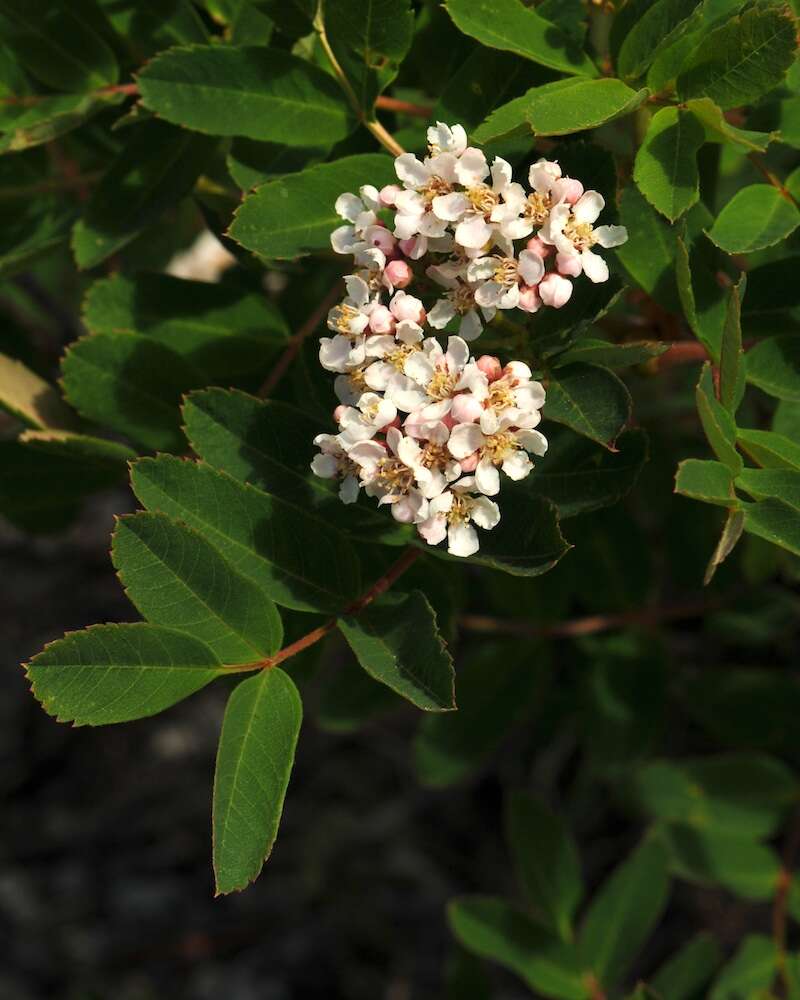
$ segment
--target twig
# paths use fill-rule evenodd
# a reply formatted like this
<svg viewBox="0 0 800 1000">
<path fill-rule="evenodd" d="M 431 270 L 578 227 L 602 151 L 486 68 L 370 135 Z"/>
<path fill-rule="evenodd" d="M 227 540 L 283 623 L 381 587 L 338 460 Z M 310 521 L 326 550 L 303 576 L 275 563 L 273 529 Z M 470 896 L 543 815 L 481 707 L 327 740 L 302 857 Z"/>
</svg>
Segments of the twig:
<svg viewBox="0 0 800 1000">
<path fill-rule="evenodd" d="M 324 20 L 324 0 L 319 0 L 317 11 L 313 25 L 336 78 L 359 119 L 385 149 L 394 156 L 402 155 L 405 150 L 378 121 L 367 117 L 351 84 L 334 53 L 326 32 Z"/>
<path fill-rule="evenodd" d="M 748 153 L 748 158 L 769 184 L 776 188 L 785 199 L 789 201 L 796 207 L 800 208 L 800 202 L 794 196 L 785 186 L 779 177 L 772 171 L 767 166 L 759 155 L 754 152 Z"/>
<path fill-rule="evenodd" d="M 340 294 L 340 278 L 334 285 L 300 328 L 290 339 L 283 353 L 259 389 L 256 395 L 263 399 L 269 396 L 283 377 L 300 349 L 305 339 L 313 332 L 326 316 L 329 310 L 336 302 Z"/>
<path fill-rule="evenodd" d="M 774 989 L 776 996 L 790 997 L 792 988 L 786 961 L 786 927 L 789 895 L 794 874 L 795 861 L 800 847 L 800 807 L 797 806 L 790 826 L 782 858 L 781 868 L 778 874 L 772 912 L 772 931 L 777 954 L 777 971 Z"/>
<path fill-rule="evenodd" d="M 588 616 L 550 625 L 533 625 L 524 621 L 499 619 L 480 615 L 464 615 L 459 620 L 460 626 L 469 631 L 520 636 L 528 638 L 574 638 L 586 636 L 634 625 L 653 625 L 669 621 L 700 617 L 709 610 L 718 606 L 720 602 L 701 601 L 641 609 L 615 614 Z"/>
<path fill-rule="evenodd" d="M 409 546 L 397 562 L 360 597 L 343 611 L 343 615 L 357 615 L 384 593 L 389 590 L 396 581 L 422 554 L 422 549 Z M 333 618 L 271 656 L 252 663 L 227 667 L 229 672 L 246 672 L 272 668 L 299 653 L 322 639 L 335 629 L 338 618 Z"/>
<path fill-rule="evenodd" d="M 389 96 L 382 95 L 377 97 L 375 106 L 387 111 L 392 111 L 403 114 L 428 120 L 431 118 L 433 111 L 432 107 L 424 106 L 405 101 Z"/>
</svg>

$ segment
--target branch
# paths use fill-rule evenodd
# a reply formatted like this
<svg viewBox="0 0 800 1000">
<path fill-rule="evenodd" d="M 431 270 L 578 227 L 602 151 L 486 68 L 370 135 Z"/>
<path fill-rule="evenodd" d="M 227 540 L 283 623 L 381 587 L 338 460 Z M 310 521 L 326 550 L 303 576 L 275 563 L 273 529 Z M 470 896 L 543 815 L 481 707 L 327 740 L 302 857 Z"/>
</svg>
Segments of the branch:
<svg viewBox="0 0 800 1000">
<path fill-rule="evenodd" d="M 800 202 L 794 196 L 785 186 L 778 176 L 768 168 L 759 154 L 752 152 L 747 155 L 749 160 L 762 175 L 769 184 L 776 188 L 785 199 L 789 201 L 796 207 L 800 208 Z"/>
<path fill-rule="evenodd" d="M 380 95 L 376 98 L 376 107 L 386 110 L 408 115 L 414 117 L 430 120 L 433 113 L 433 108 L 412 103 L 397 99 L 393 97 Z"/>
<path fill-rule="evenodd" d="M 319 325 L 340 296 L 340 278 L 335 283 L 324 298 L 316 307 L 302 326 L 290 339 L 284 351 L 256 394 L 259 398 L 264 399 L 270 395 L 283 377 L 300 349 L 304 341 Z"/>
<path fill-rule="evenodd" d="M 343 611 L 342 615 L 357 615 L 384 593 L 389 590 L 396 581 L 422 554 L 422 549 L 409 546 L 397 562 L 360 597 Z M 338 618 L 333 618 L 271 656 L 252 663 L 227 667 L 228 672 L 245 672 L 272 668 L 299 653 L 322 639 L 335 629 Z"/>
</svg>

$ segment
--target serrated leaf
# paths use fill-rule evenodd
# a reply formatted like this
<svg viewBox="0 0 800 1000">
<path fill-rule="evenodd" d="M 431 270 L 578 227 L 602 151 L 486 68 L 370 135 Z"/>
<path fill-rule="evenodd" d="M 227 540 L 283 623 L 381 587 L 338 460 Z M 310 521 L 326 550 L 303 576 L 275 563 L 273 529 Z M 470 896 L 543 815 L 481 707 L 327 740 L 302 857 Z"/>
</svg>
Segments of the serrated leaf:
<svg viewBox="0 0 800 1000">
<path fill-rule="evenodd" d="M 355 4 L 350 0 L 325 0 L 323 10 L 328 39 L 363 110 L 371 114 L 375 100 L 379 93 L 395 79 L 400 65 L 411 46 L 414 30 L 414 15 L 407 0 L 363 0 Z"/>
<path fill-rule="evenodd" d="M 800 510 L 777 498 L 770 498 L 756 503 L 743 503 L 745 530 L 796 555 L 800 555 Z"/>
<path fill-rule="evenodd" d="M 73 632 L 50 644 L 29 662 L 26 669 L 35 695 L 47 712 L 61 721 L 71 721 L 78 725 L 99 725 L 122 722 L 157 714 L 203 687 L 225 670 L 211 649 L 197 639 L 172 629 L 145 623 L 96 625 L 79 632 Z"/>
<path fill-rule="evenodd" d="M 709 98 L 697 98 L 686 103 L 687 110 L 691 111 L 704 126 L 706 131 L 706 141 L 713 142 L 729 142 L 749 150 L 759 152 L 765 152 L 769 144 L 777 138 L 777 134 L 773 132 L 759 132 L 741 129 L 730 124 L 726 119 L 721 108 Z"/>
<path fill-rule="evenodd" d="M 642 11 L 625 35 L 616 58 L 616 68 L 620 76 L 626 79 L 635 79 L 641 76 L 664 44 L 671 44 L 675 39 L 679 28 L 685 28 L 688 19 L 697 6 L 696 0 L 659 0 L 649 5 L 647 10 Z"/>
<path fill-rule="evenodd" d="M 778 971 L 778 962 L 776 945 L 772 939 L 758 934 L 750 934 L 745 937 L 734 956 L 723 968 L 715 981 L 709 994 L 709 1000 L 737 1000 L 741 997 L 752 997 L 759 990 L 768 990 Z"/>
<path fill-rule="evenodd" d="M 685 823 L 698 829 L 758 838 L 769 836 L 776 828 L 797 794 L 797 784 L 790 770 L 778 760 L 763 754 L 732 753 L 680 761 L 655 761 L 644 765 L 635 775 L 634 788 L 637 799 L 648 814 L 662 821 Z"/>
<path fill-rule="evenodd" d="M 359 589 L 358 563 L 351 547 L 335 529 L 306 511 L 246 485 L 203 464 L 162 455 L 156 459 L 141 459 L 132 468 L 132 486 L 138 498 L 149 509 L 162 512 L 195 528 L 237 569 L 263 589 L 277 604 L 303 611 L 337 611 L 354 599 Z"/>
<path fill-rule="evenodd" d="M 540 657 L 533 663 L 514 655 L 515 647 L 511 642 L 483 644 L 468 651 L 458 667 L 457 712 L 430 714 L 422 717 L 414 742 L 415 766 L 421 782 L 430 787 L 447 787 L 465 778 L 484 762 L 528 711 L 534 694 L 542 684 L 546 658 Z"/>
<path fill-rule="evenodd" d="M 127 471 L 127 463 L 137 457 L 137 453 L 123 444 L 114 441 L 68 431 L 47 429 L 23 431 L 18 440 L 36 450 L 102 470 L 120 474 Z"/>
<path fill-rule="evenodd" d="M 189 633 L 207 644 L 224 664 L 249 663 L 272 654 L 280 647 L 283 634 L 281 620 L 274 605 L 260 588 L 233 569 L 221 554 L 195 530 L 161 514 L 141 512 L 118 519 L 112 541 L 112 561 L 129 598 L 148 621 Z"/>
<path fill-rule="evenodd" d="M 697 97 L 709 97 L 724 109 L 750 104 L 780 83 L 794 56 L 797 43 L 794 19 L 789 11 L 778 6 L 753 5 L 731 18 L 703 37 L 683 66 L 676 83 L 677 96 L 683 101 Z"/>
<path fill-rule="evenodd" d="M 703 367 L 695 395 L 698 411 L 706 437 L 718 459 L 730 468 L 734 475 L 738 475 L 743 466 L 741 458 L 736 450 L 737 430 L 733 417 L 725 410 L 716 397 L 710 364 L 706 363 Z"/>
<path fill-rule="evenodd" d="M 736 480 L 736 485 L 755 499 L 760 500 L 774 498 L 782 500 L 790 506 L 800 510 L 800 470 L 792 469 L 757 469 L 745 468 Z"/>
<path fill-rule="evenodd" d="M 163 345 L 144 337 L 124 335 L 96 334 L 79 339 L 69 348 L 62 361 L 62 382 L 66 399 L 84 417 L 128 435 L 148 448 L 178 451 L 185 446 L 180 428 L 179 402 L 183 393 L 203 383 L 202 375 L 175 353 Z"/>
<path fill-rule="evenodd" d="M 745 520 L 743 511 L 738 507 L 731 507 L 728 511 L 721 535 L 708 563 L 703 580 L 705 587 L 711 582 L 718 568 L 732 552 L 740 540 L 744 527 Z"/>
<path fill-rule="evenodd" d="M 675 479 L 675 492 L 691 498 L 725 507 L 729 507 L 737 502 L 733 484 L 733 476 L 731 470 L 720 462 L 706 460 L 686 459 L 679 464 Z"/>
<path fill-rule="evenodd" d="M 355 125 L 352 112 L 335 80 L 313 64 L 287 52 L 255 46 L 242 47 L 206 45 L 170 49 L 147 63 L 137 76 L 143 105 L 168 122 L 211 135 L 244 137 L 302 147 L 334 143 L 346 137 Z"/>
<path fill-rule="evenodd" d="M 654 341 L 631 341 L 616 343 L 593 337 L 584 337 L 577 340 L 568 350 L 552 359 L 552 367 L 559 367 L 566 364 L 579 363 L 593 364 L 612 369 L 621 369 L 643 364 L 663 354 L 671 348 L 669 343 Z"/>
<path fill-rule="evenodd" d="M 705 139 L 705 129 L 690 111 L 667 107 L 656 112 L 649 124 L 647 132 L 637 153 L 634 168 L 634 179 L 640 190 L 655 208 L 673 222 L 699 199 L 699 174 L 697 164 L 697 154 Z"/>
<path fill-rule="evenodd" d="M 117 83 L 118 75 L 117 60 L 105 37 L 108 27 L 103 15 L 93 0 L 71 0 L 66 4 L 49 2 L 45 0 L 0 0 L 0 13 L 7 19 L 3 33 L 5 42 L 10 45 L 29 71 L 42 82 L 56 90 L 77 91 L 97 89 L 105 85 Z"/>
<path fill-rule="evenodd" d="M 640 430 L 624 431 L 616 441 L 616 450 L 612 452 L 565 428 L 560 428 L 548 433 L 549 446 L 547 454 L 537 462 L 535 471 L 526 480 L 530 495 L 543 497 L 555 504 L 560 518 L 564 519 L 612 505 L 631 491 L 647 458 L 648 444 L 646 435 Z"/>
<path fill-rule="evenodd" d="M 119 334 L 138 334 L 163 344 L 186 359 L 212 379 L 240 378 L 264 370 L 274 352 L 285 345 L 288 335 L 288 325 L 278 309 L 259 291 L 246 290 L 235 284 L 213 284 L 176 278 L 168 275 L 140 273 L 134 276 L 116 275 L 96 281 L 89 289 L 83 304 L 83 322 L 92 333 Z"/>
<path fill-rule="evenodd" d="M 369 183 L 379 188 L 396 180 L 391 159 L 387 156 L 378 154 L 363 154 L 343 158 L 332 163 L 319 165 L 265 184 L 247 196 L 235 215 L 228 234 L 247 249 L 267 259 L 288 259 L 316 251 L 330 248 L 330 233 L 344 221 L 333 211 L 336 198 L 344 191 L 357 192 L 361 185 Z"/>
<path fill-rule="evenodd" d="M 76 420 L 71 410 L 66 406 L 55 388 L 16 359 L 0 354 L 0 407 L 29 427 L 39 429 L 66 429 L 76 426 Z"/>
<path fill-rule="evenodd" d="M 462 32 L 475 38 L 483 45 L 513 52 L 540 64 L 566 73 L 588 76 L 597 76 L 596 68 L 588 57 L 573 40 L 554 25 L 517 0 L 447 0 L 446 9 L 455 24 Z"/>
<path fill-rule="evenodd" d="M 249 192 L 255 187 L 283 175 L 296 172 L 316 164 L 326 157 L 328 149 L 324 146 L 307 149 L 299 149 L 276 143 L 261 142 L 242 138 L 233 138 L 226 159 L 226 164 L 229 172 L 236 185 L 244 192 Z"/>
<path fill-rule="evenodd" d="M 27 101 L 23 96 L 12 103 L 4 103 L 0 99 L 0 153 L 21 151 L 50 141 L 80 126 L 101 111 L 124 100 L 122 93 L 97 96 L 84 94 L 59 94 L 50 96 L 33 97 Z"/>
<path fill-rule="evenodd" d="M 213 801 L 213 858 L 217 895 L 242 889 L 256 879 L 271 851 L 277 834 L 302 719 L 302 703 L 291 677 L 278 668 L 269 668 L 240 683 L 233 691 L 226 707 L 217 755 Z"/>
<path fill-rule="evenodd" d="M 425 711 L 447 711 L 455 708 L 453 667 L 452 660 L 438 631 L 435 614 L 424 594 L 414 591 L 409 594 L 386 595 L 356 615 L 346 615 L 339 619 L 338 625 L 362 667 L 368 674 Z"/>
<path fill-rule="evenodd" d="M 744 452 L 758 464 L 766 468 L 784 468 L 800 470 L 800 445 L 781 434 L 771 431 L 764 431 L 745 429 L 737 429 L 737 441 Z"/>
<path fill-rule="evenodd" d="M 100 183 L 95 187 L 84 214 L 73 228 L 72 245 L 77 265 L 82 269 L 94 267 L 128 244 L 149 225 L 157 221 L 162 214 L 189 193 L 215 147 L 215 141 L 204 136 L 178 130 L 154 119 L 136 128 Z"/>
<path fill-rule="evenodd" d="M 722 405 L 734 416 L 741 402 L 745 389 L 745 369 L 741 327 L 741 302 L 745 292 L 747 276 L 743 272 L 737 285 L 730 287 L 720 350 L 719 385 L 719 398 Z"/>
<path fill-rule="evenodd" d="M 473 953 L 496 962 L 520 976 L 531 989 L 546 996 L 568 1000 L 588 1000 L 590 992 L 583 978 L 575 949 L 538 925 L 524 912 L 503 900 L 491 897 L 469 896 L 450 901 L 447 911 L 448 920 L 453 933 L 463 946 Z"/>
<path fill-rule="evenodd" d="M 791 334 L 765 338 L 758 342 L 746 354 L 746 380 L 764 391 L 780 399 L 796 402 L 800 401 L 800 336 Z"/>
<path fill-rule="evenodd" d="M 676 1000 L 691 1000 L 698 995 L 721 963 L 722 959 L 722 952 L 719 945 L 709 932 L 700 932 L 663 964 L 656 972 L 652 980 L 652 985 L 657 994 Z"/>
<path fill-rule="evenodd" d="M 543 923 L 566 941 L 571 939 L 573 917 L 583 894 L 579 855 L 571 834 L 565 823 L 537 798 L 525 792 L 512 792 L 507 801 L 507 837 L 517 873 L 523 885 L 530 904 Z"/>
<path fill-rule="evenodd" d="M 630 395 L 622 382 L 609 370 L 590 365 L 575 364 L 556 369 L 550 376 L 547 385 L 547 398 L 543 414 L 545 418 L 564 424 L 580 434 L 613 450 L 615 441 L 630 418 L 631 406 Z"/>
<path fill-rule="evenodd" d="M 608 988 L 619 983 L 636 954 L 657 923 L 667 900 L 669 885 L 666 852 L 654 837 L 645 839 L 626 861 L 619 865 L 594 896 L 580 931 L 578 947 L 584 967 L 590 969 L 600 983 Z"/>
<path fill-rule="evenodd" d="M 717 217 L 708 233 L 709 238 L 728 254 L 748 253 L 772 246 L 789 236 L 800 223 L 800 213 L 794 203 L 770 184 L 755 184 L 738 190 L 731 200 L 727 202 Z"/>
</svg>

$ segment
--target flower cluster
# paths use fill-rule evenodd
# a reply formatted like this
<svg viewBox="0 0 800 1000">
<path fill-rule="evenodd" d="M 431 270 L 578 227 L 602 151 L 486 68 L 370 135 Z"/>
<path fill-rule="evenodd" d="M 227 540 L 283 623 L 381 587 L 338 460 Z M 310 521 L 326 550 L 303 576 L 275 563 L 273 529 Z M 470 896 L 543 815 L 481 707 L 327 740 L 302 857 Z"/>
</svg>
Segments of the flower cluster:
<svg viewBox="0 0 800 1000">
<path fill-rule="evenodd" d="M 605 204 L 601 195 L 562 173 L 556 162 L 540 159 L 528 169 L 529 190 L 513 180 L 510 164 L 497 156 L 490 167 L 482 151 L 468 145 L 464 128 L 440 123 L 428 129 L 429 155 L 422 161 L 407 153 L 394 160 L 399 183 L 379 189 L 369 185 L 337 198 L 335 209 L 346 222 L 330 236 L 334 251 L 354 256 L 355 271 L 345 279 L 347 295 L 327 317 L 332 336 L 320 339 L 320 364 L 335 375 L 334 388 L 340 404 L 333 413 L 340 432 L 316 436 L 320 450 L 311 467 L 319 477 L 340 479 L 340 499 L 352 504 L 362 488 L 403 523 L 412 523 L 430 545 L 447 539 L 449 553 L 468 557 L 480 547 L 475 526 L 492 529 L 501 517 L 496 501 L 502 473 L 514 480 L 524 479 L 534 467 L 529 455 L 544 456 L 548 442 L 537 429 L 546 395 L 526 364 L 471 354 L 468 342 L 476 339 L 498 310 L 517 309 L 529 313 L 566 304 L 572 293 L 572 280 L 583 273 L 592 283 L 608 280 L 608 266 L 593 248 L 619 246 L 628 236 L 623 226 L 593 226 Z M 450 329 L 446 351 L 430 331 Z"/>
</svg>

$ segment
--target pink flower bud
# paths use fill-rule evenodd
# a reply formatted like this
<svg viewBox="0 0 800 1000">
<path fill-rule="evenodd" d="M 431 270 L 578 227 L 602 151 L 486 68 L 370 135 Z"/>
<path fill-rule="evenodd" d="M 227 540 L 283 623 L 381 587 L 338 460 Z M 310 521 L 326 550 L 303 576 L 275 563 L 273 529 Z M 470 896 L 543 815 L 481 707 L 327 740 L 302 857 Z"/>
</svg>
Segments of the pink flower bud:
<svg viewBox="0 0 800 1000">
<path fill-rule="evenodd" d="M 333 413 L 333 418 L 338 425 L 347 409 L 346 405 L 340 404 L 335 409 Z"/>
<path fill-rule="evenodd" d="M 541 307 L 541 300 L 537 286 L 531 285 L 521 287 L 519 297 L 518 307 L 522 310 L 529 313 L 535 313 Z"/>
<path fill-rule="evenodd" d="M 395 319 L 388 308 L 383 305 L 377 305 L 371 312 L 369 318 L 369 326 L 373 333 L 380 334 L 389 334 L 394 332 L 395 326 Z"/>
<path fill-rule="evenodd" d="M 399 321 L 405 320 L 422 325 L 425 321 L 426 317 L 426 313 L 422 303 L 419 299 L 400 290 L 391 299 L 389 307 L 393 316 Z"/>
<path fill-rule="evenodd" d="M 582 271 L 582 265 L 580 256 L 576 254 L 563 253 L 559 252 L 556 257 L 556 266 L 558 273 L 565 276 L 576 277 L 580 275 Z"/>
<path fill-rule="evenodd" d="M 476 470 L 479 460 L 479 453 L 476 451 L 459 461 L 462 473 L 470 473 Z"/>
<path fill-rule="evenodd" d="M 413 273 L 410 267 L 405 261 L 399 260 L 392 260 L 387 265 L 385 271 L 386 278 L 393 287 L 401 289 L 407 287 L 411 282 L 413 278 Z"/>
<path fill-rule="evenodd" d="M 560 309 L 570 298 L 572 293 L 572 283 L 567 279 L 556 273 L 548 273 L 539 284 L 539 294 L 544 305 Z"/>
<path fill-rule="evenodd" d="M 477 421 L 483 411 L 483 407 L 480 401 L 470 393 L 457 394 L 453 399 L 451 409 L 451 414 L 456 423 L 469 423 Z"/>
<path fill-rule="evenodd" d="M 502 367 L 498 358 L 493 356 L 483 355 L 476 362 L 478 369 L 484 373 L 491 383 L 501 377 L 502 373 Z"/>
<path fill-rule="evenodd" d="M 389 207 L 393 206 L 397 195 L 401 190 L 400 186 L 392 184 L 383 187 L 379 193 L 379 198 L 382 205 Z"/>
<path fill-rule="evenodd" d="M 544 260 L 554 251 L 552 246 L 543 242 L 537 235 L 529 239 L 527 243 L 526 248 L 543 259 Z"/>
<path fill-rule="evenodd" d="M 396 244 L 396 239 L 391 232 L 381 224 L 377 224 L 369 227 L 364 234 L 366 240 L 371 246 L 376 247 L 381 250 L 384 254 L 388 254 L 394 251 Z"/>
<path fill-rule="evenodd" d="M 582 183 L 577 179 L 568 177 L 564 177 L 557 183 L 554 193 L 557 198 L 561 198 L 569 204 L 575 204 L 584 193 L 584 188 Z"/>
</svg>

